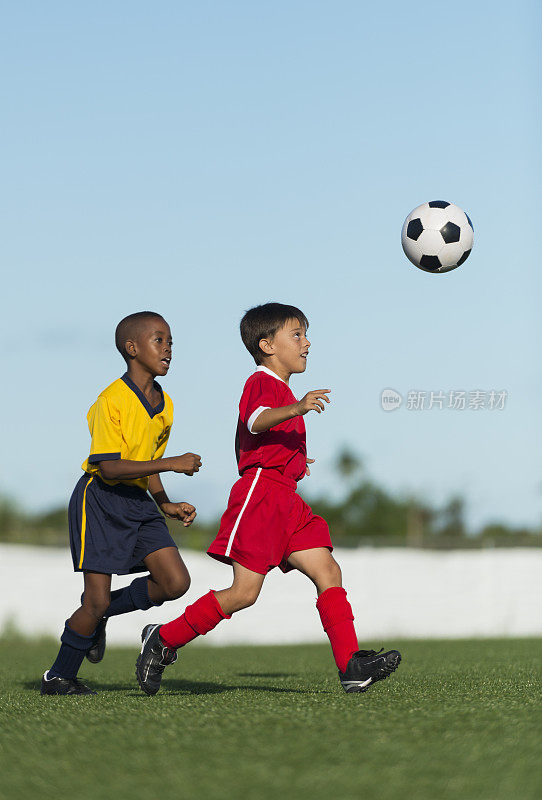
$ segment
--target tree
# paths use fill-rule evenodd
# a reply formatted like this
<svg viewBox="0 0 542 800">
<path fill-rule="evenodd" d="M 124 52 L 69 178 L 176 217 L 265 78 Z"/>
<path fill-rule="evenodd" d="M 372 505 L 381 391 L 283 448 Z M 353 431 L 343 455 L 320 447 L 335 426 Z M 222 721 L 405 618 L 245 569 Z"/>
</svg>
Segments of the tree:
<svg viewBox="0 0 542 800">
<path fill-rule="evenodd" d="M 439 536 L 448 537 L 464 537 L 466 534 L 466 529 L 464 517 L 465 513 L 465 500 L 461 497 L 456 495 L 451 497 L 444 507 L 441 510 L 438 515 L 439 521 L 437 532 Z"/>
<path fill-rule="evenodd" d="M 361 459 L 346 447 L 340 452 L 335 461 L 335 466 L 340 476 L 347 480 L 353 477 L 357 473 L 361 472 L 363 468 L 363 463 Z"/>
</svg>

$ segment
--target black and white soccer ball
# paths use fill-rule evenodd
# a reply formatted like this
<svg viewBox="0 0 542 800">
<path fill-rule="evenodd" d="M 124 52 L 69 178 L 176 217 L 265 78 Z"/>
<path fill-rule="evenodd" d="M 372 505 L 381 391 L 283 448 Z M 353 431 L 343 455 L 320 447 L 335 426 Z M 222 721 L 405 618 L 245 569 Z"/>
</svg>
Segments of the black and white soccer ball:
<svg viewBox="0 0 542 800">
<path fill-rule="evenodd" d="M 463 264 L 470 254 L 473 244 L 473 225 L 467 214 L 459 207 L 445 201 L 432 201 L 416 207 L 406 218 L 402 231 L 402 245 L 406 256 L 415 266 L 427 272 L 442 273 L 450 271 Z"/>
</svg>

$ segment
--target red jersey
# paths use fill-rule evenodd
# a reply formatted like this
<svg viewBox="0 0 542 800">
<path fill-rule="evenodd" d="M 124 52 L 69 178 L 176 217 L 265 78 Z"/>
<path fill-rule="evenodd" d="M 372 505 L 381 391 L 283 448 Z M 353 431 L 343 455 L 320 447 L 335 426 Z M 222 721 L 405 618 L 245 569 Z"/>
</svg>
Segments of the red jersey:
<svg viewBox="0 0 542 800">
<path fill-rule="evenodd" d="M 248 469 L 256 467 L 276 469 L 285 477 L 299 481 L 304 477 L 306 469 L 306 436 L 304 418 L 300 415 L 281 423 L 266 431 L 258 433 L 252 432 L 252 427 L 259 414 L 266 409 L 286 406 L 298 402 L 287 384 L 270 370 L 263 366 L 258 366 L 256 372 L 246 381 L 239 405 L 239 416 L 236 439 L 236 452 L 240 476 Z"/>
</svg>

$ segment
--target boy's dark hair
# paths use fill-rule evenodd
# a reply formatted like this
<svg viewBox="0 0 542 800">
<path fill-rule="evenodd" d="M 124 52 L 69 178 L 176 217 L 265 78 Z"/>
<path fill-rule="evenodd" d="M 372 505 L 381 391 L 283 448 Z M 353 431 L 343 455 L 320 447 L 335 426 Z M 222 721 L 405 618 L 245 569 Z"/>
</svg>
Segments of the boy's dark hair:
<svg viewBox="0 0 542 800">
<path fill-rule="evenodd" d="M 249 309 L 244 315 L 240 324 L 240 331 L 242 340 L 248 350 L 253 357 L 257 365 L 262 364 L 266 356 L 260 348 L 259 343 L 261 339 L 272 338 L 278 330 L 290 320 L 295 319 L 307 330 L 309 325 L 308 319 L 302 311 L 294 306 L 271 302 Z"/>
<path fill-rule="evenodd" d="M 126 341 L 136 339 L 139 334 L 143 322 L 154 318 L 163 319 L 162 315 L 156 312 L 148 311 L 144 311 L 131 314 L 121 320 L 116 327 L 115 336 L 115 343 L 116 347 L 126 362 L 128 363 L 130 357 L 127 355 L 125 348 Z"/>
</svg>

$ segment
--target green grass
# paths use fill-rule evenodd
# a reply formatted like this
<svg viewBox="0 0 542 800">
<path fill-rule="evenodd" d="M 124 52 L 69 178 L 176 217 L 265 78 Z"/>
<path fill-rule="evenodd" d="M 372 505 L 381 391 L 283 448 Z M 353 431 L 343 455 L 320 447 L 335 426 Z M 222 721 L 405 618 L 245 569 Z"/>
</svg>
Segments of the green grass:
<svg viewBox="0 0 542 800">
<path fill-rule="evenodd" d="M 186 648 L 176 665 L 166 670 L 162 691 L 153 699 L 140 694 L 133 673 L 136 650 L 110 649 L 100 666 L 85 665 L 81 675 L 100 691 L 99 697 L 41 698 L 37 689 L 42 670 L 50 664 L 57 648 L 53 642 L 32 643 L 14 639 L 0 642 L 0 797 L 12 800 L 23 798 L 93 800 L 151 800 L 296 798 L 301 794 L 313 800 L 402 800 L 449 800 L 504 800 L 521 793 L 522 800 L 542 797 L 540 738 L 542 727 L 540 672 L 542 639 L 418 642 L 400 642 L 404 660 L 397 673 L 365 694 L 347 696 L 339 686 L 327 646 Z"/>
</svg>

